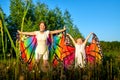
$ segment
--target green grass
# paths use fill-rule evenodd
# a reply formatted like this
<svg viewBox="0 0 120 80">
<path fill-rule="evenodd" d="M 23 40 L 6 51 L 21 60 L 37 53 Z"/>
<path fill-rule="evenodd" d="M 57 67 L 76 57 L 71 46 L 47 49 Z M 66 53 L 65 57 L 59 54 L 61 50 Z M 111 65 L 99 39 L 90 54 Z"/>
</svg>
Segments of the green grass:
<svg viewBox="0 0 120 80">
<path fill-rule="evenodd" d="M 49 66 L 48 70 L 46 72 L 45 69 L 41 69 L 43 68 L 41 64 L 38 64 L 33 67 L 33 70 L 29 71 L 27 65 L 22 63 L 21 61 L 17 62 L 16 59 L 10 58 L 4 61 L 2 60 L 0 60 L 0 80 L 19 80 L 23 78 L 25 79 L 23 80 L 29 80 L 27 79 L 32 80 L 120 80 L 120 60 L 118 54 L 120 54 L 115 52 L 111 52 L 109 53 L 105 53 L 104 56 L 103 63 L 101 64 L 95 64 L 94 66 L 86 65 L 86 67 L 82 69 L 78 68 L 74 69 L 74 68 L 72 65 L 69 69 L 65 69 L 61 63 L 59 66 L 58 66 L 54 68 L 53 66 Z"/>
</svg>

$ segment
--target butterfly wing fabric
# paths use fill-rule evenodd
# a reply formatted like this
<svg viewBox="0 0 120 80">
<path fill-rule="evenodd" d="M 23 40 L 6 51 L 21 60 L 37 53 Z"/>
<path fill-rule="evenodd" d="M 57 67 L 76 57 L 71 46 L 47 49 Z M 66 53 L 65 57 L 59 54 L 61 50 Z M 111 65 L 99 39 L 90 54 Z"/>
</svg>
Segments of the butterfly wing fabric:
<svg viewBox="0 0 120 80">
<path fill-rule="evenodd" d="M 103 54 L 102 53 L 102 48 L 101 48 L 99 40 L 95 33 L 93 33 L 94 40 L 95 38 L 97 42 L 96 44 L 91 44 L 88 46 L 87 46 L 85 50 L 86 50 L 87 62 L 89 63 L 93 63 L 97 62 L 98 63 L 102 61 Z"/>
<path fill-rule="evenodd" d="M 50 60 L 53 64 L 55 66 L 59 64 L 61 61 L 63 63 L 66 68 L 67 66 L 72 64 L 74 60 L 74 54 L 75 56 L 74 49 L 75 51 L 74 47 L 66 45 L 65 39 L 65 35 L 64 34 L 60 34 L 53 37 L 53 45 L 51 46 L 53 46 L 51 50 L 50 51 Z"/>
<path fill-rule="evenodd" d="M 61 61 L 64 65 L 66 67 L 72 64 L 73 64 L 74 60 L 75 52 L 74 54 L 75 49 L 74 47 L 66 45 L 65 38 L 64 34 L 58 34 L 60 35 L 56 35 L 53 37 L 53 41 L 52 43 L 52 39 L 50 34 L 47 40 L 47 44 L 50 52 L 49 54 L 49 58 L 50 62 L 52 62 L 54 66 L 58 65 Z M 30 36 L 32 37 L 29 37 L 21 41 L 20 42 L 21 59 L 24 63 L 28 63 L 30 67 L 31 66 L 32 66 L 33 63 L 34 65 L 35 60 L 34 58 L 36 46 L 37 44 L 37 40 L 35 36 Z"/>
<path fill-rule="evenodd" d="M 35 56 L 35 51 L 37 43 L 37 40 L 35 36 L 31 36 L 31 37 L 24 38 L 24 39 L 20 41 L 20 48 L 21 56 L 20 57 L 23 62 L 29 64 L 27 65 L 32 66 L 33 62 L 34 64 L 35 59 L 34 54 Z"/>
</svg>

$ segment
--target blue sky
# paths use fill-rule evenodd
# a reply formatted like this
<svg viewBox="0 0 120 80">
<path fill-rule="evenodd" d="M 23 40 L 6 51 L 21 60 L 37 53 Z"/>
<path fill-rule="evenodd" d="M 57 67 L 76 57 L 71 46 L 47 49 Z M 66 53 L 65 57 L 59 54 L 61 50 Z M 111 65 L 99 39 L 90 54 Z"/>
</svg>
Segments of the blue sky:
<svg viewBox="0 0 120 80">
<path fill-rule="evenodd" d="M 120 10 L 120 0 L 40 0 L 40 1 L 45 3 L 46 4 L 47 4 L 50 9 L 54 9 L 56 6 L 60 8 L 63 12 L 67 9 L 71 15 L 71 19 L 73 20 L 74 25 L 76 25 L 81 33 L 85 37 L 91 32 L 95 32 L 101 42 L 101 40 L 108 41 L 120 41 Z M 0 4 L 5 14 L 9 15 L 9 0 L 0 0 L 1 1 Z M 34 0 L 34 2 L 38 1 L 38 0 Z"/>
</svg>

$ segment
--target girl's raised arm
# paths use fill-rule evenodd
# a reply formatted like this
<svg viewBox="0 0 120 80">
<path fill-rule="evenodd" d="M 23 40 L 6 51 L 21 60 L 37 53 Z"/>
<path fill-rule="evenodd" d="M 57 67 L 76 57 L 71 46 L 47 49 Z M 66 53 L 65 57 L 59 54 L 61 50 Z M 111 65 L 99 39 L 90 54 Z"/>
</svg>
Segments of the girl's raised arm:
<svg viewBox="0 0 120 80">
<path fill-rule="evenodd" d="M 92 31 L 86 38 L 83 44 L 87 45 L 86 44 L 87 42 L 90 37 L 93 33 Z"/>
<path fill-rule="evenodd" d="M 74 39 L 71 35 L 67 33 L 67 34 L 72 41 L 75 46 L 76 43 Z"/>
</svg>

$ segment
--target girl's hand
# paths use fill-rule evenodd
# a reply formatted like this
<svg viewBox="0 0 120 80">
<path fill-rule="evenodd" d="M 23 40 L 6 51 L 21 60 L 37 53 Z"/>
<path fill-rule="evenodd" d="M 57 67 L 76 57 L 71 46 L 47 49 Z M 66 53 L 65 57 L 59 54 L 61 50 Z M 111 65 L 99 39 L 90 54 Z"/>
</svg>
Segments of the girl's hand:
<svg viewBox="0 0 120 80">
<path fill-rule="evenodd" d="M 65 34 L 68 36 L 71 34 L 67 33 Z"/>
<path fill-rule="evenodd" d="M 90 33 L 93 34 L 93 32 Z"/>
</svg>

